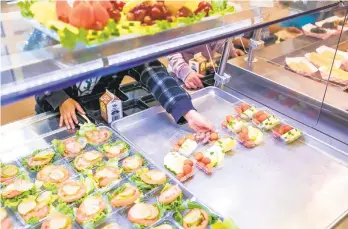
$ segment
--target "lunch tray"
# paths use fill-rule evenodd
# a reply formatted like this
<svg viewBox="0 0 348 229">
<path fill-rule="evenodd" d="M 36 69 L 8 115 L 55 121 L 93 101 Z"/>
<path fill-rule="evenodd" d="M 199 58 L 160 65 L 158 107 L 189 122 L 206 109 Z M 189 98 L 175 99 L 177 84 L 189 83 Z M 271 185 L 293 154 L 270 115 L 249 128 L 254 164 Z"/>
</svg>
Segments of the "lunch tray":
<svg viewBox="0 0 348 229">
<path fill-rule="evenodd" d="M 145 162 L 142 168 L 159 169 L 165 172 L 167 176 L 167 183 L 174 185 L 177 184 L 182 189 L 184 198 L 183 197 L 184 202 L 189 200 L 197 202 L 211 213 L 217 216 L 221 219 L 223 217 L 215 212 L 209 207 L 199 200 L 190 192 L 168 172 L 156 165 L 149 156 L 136 148 L 130 143 L 109 127 L 102 125 L 98 125 L 97 129 L 105 129 L 112 132 L 112 137 L 106 142 L 112 142 L 119 140 L 126 142 L 130 146 L 129 157 L 136 153 L 140 153 L 144 159 Z M 18 149 L 25 150 L 23 155 L 28 156 L 38 148 L 36 148 L 39 144 L 44 149 L 52 147 L 51 142 L 54 139 L 59 139 L 63 140 L 75 136 L 75 132 L 61 129 L 51 133 L 51 134 L 27 143 L 14 149 L 14 153 Z M 122 226 L 122 228 L 133 228 L 133 225 L 127 220 L 127 213 L 130 207 L 126 207 L 122 208 L 112 208 L 109 216 L 95 227 L 98 228 L 107 222 L 115 222 Z M 107 193 L 110 192 L 123 184 L 123 183 L 128 182 L 135 185 L 130 179 L 136 173 L 122 173 L 120 181 L 112 185 L 109 189 L 103 190 L 96 188 L 90 195 L 101 194 L 107 202 L 109 204 Z M 77 171 L 72 165 L 73 159 L 62 157 L 53 164 L 65 165 L 71 173 L 70 179 L 79 179 L 80 176 L 87 177 L 87 175 Z M 26 225 L 15 210 L 5 208 L 9 213 L 9 215 L 18 226 L 18 228 L 40 228 L 41 223 L 46 219 L 50 217 L 48 216 L 35 225 Z M 160 185 L 160 186 L 145 193 L 144 192 L 143 202 L 156 203 L 156 197 L 162 189 L 164 185 Z M 173 212 L 169 211 L 168 210 L 162 218 L 157 221 L 155 225 L 166 222 L 172 224 L 176 228 L 181 228 L 173 218 Z M 20 162 L 23 158 L 18 158 L 14 163 L 22 170 L 29 175 L 29 180 L 35 181 L 36 173 L 35 174 L 31 172 L 26 168 L 22 166 Z M 93 145 L 87 144 L 84 151 L 97 150 L 100 145 Z M 83 226 L 79 225 L 75 222 L 72 228 L 84 228 Z M 121 164 L 125 157 L 124 157 L 119 160 L 119 167 Z M 103 161 L 104 163 L 108 160 L 104 154 Z M 72 204 L 71 207 L 79 207 L 75 204 Z M 41 186 L 38 191 L 42 191 L 44 190 Z M 99 166 L 95 166 L 92 170 L 94 170 Z M 53 206 L 58 205 L 55 202 Z M 6 162 L 7 164 L 12 162 Z"/>
<path fill-rule="evenodd" d="M 315 136 L 310 134 L 312 130 L 301 123 L 290 120 L 278 112 L 273 111 L 282 121 L 286 121 L 303 132 L 303 137 L 288 145 L 273 137 L 272 131 L 264 132 L 263 144 L 251 149 L 238 144 L 235 155 L 225 157 L 224 168 L 215 171 L 211 176 L 201 173 L 196 173 L 194 178 L 184 184 L 194 195 L 203 200 L 215 210 L 233 218 L 240 228 L 285 228 L 289 226 L 300 229 L 317 228 L 323 228 L 332 225 L 345 215 L 348 207 L 348 194 L 345 188 L 348 183 L 348 172 L 347 163 L 337 158 L 343 158 L 344 152 L 318 139 L 319 133 Z M 153 107 L 139 113 L 114 122 L 111 126 L 150 156 L 154 162 L 163 166 L 163 157 L 172 149 L 168 141 L 178 131 L 189 131 L 188 125 L 182 126 L 175 125 L 170 116 L 160 107 Z M 233 106 L 242 100 L 259 108 L 264 106 L 231 90 L 227 89 L 229 93 L 213 87 L 208 87 L 192 94 L 193 104 L 200 113 L 219 126 L 227 115 L 236 115 Z M 310 201 L 315 195 L 315 202 Z M 327 195 L 331 197 L 328 203 Z M 233 133 L 229 133 L 234 137 Z"/>
</svg>

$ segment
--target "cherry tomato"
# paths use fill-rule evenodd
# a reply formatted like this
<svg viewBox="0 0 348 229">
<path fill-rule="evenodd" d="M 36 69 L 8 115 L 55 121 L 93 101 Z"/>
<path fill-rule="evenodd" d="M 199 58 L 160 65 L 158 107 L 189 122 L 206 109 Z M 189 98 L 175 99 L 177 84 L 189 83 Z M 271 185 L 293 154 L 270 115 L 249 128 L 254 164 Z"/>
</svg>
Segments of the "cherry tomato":
<svg viewBox="0 0 348 229">
<path fill-rule="evenodd" d="M 135 16 L 134 13 L 129 12 L 129 14 L 128 12 L 126 16 L 128 21 L 134 21 L 135 20 Z"/>
<path fill-rule="evenodd" d="M 195 140 L 195 138 L 193 134 L 190 134 L 186 136 L 186 138 L 191 140 Z"/>
<path fill-rule="evenodd" d="M 184 165 L 188 165 L 193 166 L 193 162 L 190 160 L 185 160 L 184 163 Z"/>
<path fill-rule="evenodd" d="M 187 164 L 183 166 L 183 171 L 185 176 L 186 175 L 192 172 L 192 166 L 191 166 Z"/>
<path fill-rule="evenodd" d="M 198 152 L 194 154 L 194 157 L 196 161 L 201 161 L 203 157 L 203 154 L 200 152 Z"/>
<path fill-rule="evenodd" d="M 202 162 L 206 165 L 210 163 L 211 163 L 211 159 L 207 157 L 203 157 L 201 161 Z"/>
<path fill-rule="evenodd" d="M 179 138 L 178 145 L 180 146 L 185 142 L 186 138 L 181 138 L 180 140 Z"/>
<path fill-rule="evenodd" d="M 229 115 L 226 117 L 226 121 L 229 123 L 233 121 L 234 119 L 235 118 L 231 115 Z"/>
<path fill-rule="evenodd" d="M 217 133 L 213 132 L 212 134 L 211 132 L 210 139 L 211 141 L 218 140 L 219 137 Z"/>
<path fill-rule="evenodd" d="M 250 105 L 243 103 L 242 102 L 241 107 L 242 112 L 244 112 L 251 107 L 250 106 Z"/>
</svg>

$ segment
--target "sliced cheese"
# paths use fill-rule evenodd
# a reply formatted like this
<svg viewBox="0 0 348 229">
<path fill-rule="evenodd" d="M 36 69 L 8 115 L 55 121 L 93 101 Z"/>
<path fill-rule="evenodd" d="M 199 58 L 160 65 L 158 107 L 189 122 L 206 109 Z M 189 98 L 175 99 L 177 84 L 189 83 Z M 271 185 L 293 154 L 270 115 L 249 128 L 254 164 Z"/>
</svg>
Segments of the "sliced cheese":
<svg viewBox="0 0 348 229">
<path fill-rule="evenodd" d="M 37 205 L 36 201 L 33 199 L 24 199 L 18 206 L 18 211 L 21 215 L 25 215 L 32 211 L 33 210 L 34 210 Z"/>
<path fill-rule="evenodd" d="M 84 211 L 86 214 L 87 215 L 92 215 L 97 213 L 100 209 L 100 199 L 98 197 L 94 197 L 92 196 L 88 198 L 83 202 L 84 207 Z"/>
<path fill-rule="evenodd" d="M 107 168 L 103 168 L 103 169 L 98 170 L 96 174 L 97 177 L 104 177 L 111 178 L 116 177 L 119 175 L 117 174 L 116 174 L 112 171 Z"/>
<path fill-rule="evenodd" d="M 132 157 L 127 158 L 126 164 L 129 169 L 134 169 L 138 168 L 141 162 L 141 159 L 140 158 L 136 156 L 132 156 Z"/>
<path fill-rule="evenodd" d="M 58 167 L 54 169 L 50 172 L 49 177 L 54 180 L 60 180 L 64 178 L 65 177 L 65 173 L 62 171 L 60 167 Z"/>
<path fill-rule="evenodd" d="M 114 154 L 120 154 L 121 150 L 123 149 L 123 145 L 122 144 L 118 144 L 118 145 L 111 146 L 108 151 L 109 153 Z"/>
<path fill-rule="evenodd" d="M 52 229 L 59 229 L 66 228 L 66 227 L 68 224 L 69 220 L 66 216 L 60 215 L 54 217 L 50 220 L 49 224 L 49 228 Z"/>
<path fill-rule="evenodd" d="M 15 190 L 23 192 L 30 190 L 33 186 L 34 184 L 31 182 L 25 180 L 20 180 L 18 183 L 14 183 L 15 185 L 14 191 Z"/>
<path fill-rule="evenodd" d="M 150 211 L 150 215 L 145 219 L 155 219 L 157 216 L 158 218 L 159 212 L 158 208 L 152 205 L 149 205 L 148 207 Z"/>
<path fill-rule="evenodd" d="M 199 209 L 194 209 L 189 212 L 189 213 L 184 216 L 183 220 L 188 224 L 195 224 L 201 217 L 201 213 Z"/>
<path fill-rule="evenodd" d="M 4 177 L 12 177 L 16 175 L 19 171 L 19 169 L 14 165 L 10 164 L 8 165 L 7 165 L 2 168 L 1 169 L 1 176 Z"/>
<path fill-rule="evenodd" d="M 88 161 L 94 161 L 100 157 L 99 153 L 94 151 L 89 151 L 91 152 L 87 152 L 83 154 L 83 158 Z"/>
<path fill-rule="evenodd" d="M 131 216 L 135 219 L 145 219 L 149 217 L 151 217 L 152 213 L 150 209 L 149 210 L 149 205 L 144 203 L 139 203 L 135 205 L 130 209 L 130 212 Z"/>
<path fill-rule="evenodd" d="M 62 189 L 64 193 L 70 196 L 75 194 L 79 191 L 80 187 L 81 186 L 73 185 L 65 185 Z"/>
<path fill-rule="evenodd" d="M 151 176 L 151 179 L 156 181 L 164 179 L 166 176 L 163 172 L 156 170 L 151 170 L 147 172 L 147 174 L 150 178 Z"/>
<path fill-rule="evenodd" d="M 42 160 L 47 159 L 51 157 L 53 157 L 54 153 L 54 152 L 47 150 L 45 150 L 38 153 L 39 154 L 34 155 L 33 159 L 36 160 Z"/>
<path fill-rule="evenodd" d="M 102 229 L 120 229 L 120 228 L 117 223 L 111 223 L 101 228 Z"/>
<path fill-rule="evenodd" d="M 135 191 L 135 189 L 131 188 L 126 188 L 124 191 L 118 194 L 118 197 L 121 199 L 127 198 L 134 195 Z"/>
<path fill-rule="evenodd" d="M 47 203 L 51 200 L 52 196 L 52 192 L 51 191 L 48 191 L 44 192 L 38 196 L 36 200 L 38 201 L 36 202 L 43 203 Z"/>
</svg>

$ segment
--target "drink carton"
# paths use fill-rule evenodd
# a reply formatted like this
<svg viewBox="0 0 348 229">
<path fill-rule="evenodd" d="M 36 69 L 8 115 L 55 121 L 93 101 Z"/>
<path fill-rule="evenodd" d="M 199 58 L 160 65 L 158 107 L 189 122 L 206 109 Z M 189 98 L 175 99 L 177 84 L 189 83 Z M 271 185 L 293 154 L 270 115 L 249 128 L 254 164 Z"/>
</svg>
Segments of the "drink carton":
<svg viewBox="0 0 348 229">
<path fill-rule="evenodd" d="M 110 92 L 111 91 L 106 90 L 106 92 L 99 98 L 101 115 L 102 116 L 104 120 L 110 123 L 123 117 L 123 113 L 122 102 L 117 96 Z"/>
<path fill-rule="evenodd" d="M 189 60 L 189 66 L 195 71 L 200 74 L 205 75 L 206 71 L 207 59 L 201 54 L 203 53 L 199 53 L 195 54 L 193 59 Z"/>
</svg>

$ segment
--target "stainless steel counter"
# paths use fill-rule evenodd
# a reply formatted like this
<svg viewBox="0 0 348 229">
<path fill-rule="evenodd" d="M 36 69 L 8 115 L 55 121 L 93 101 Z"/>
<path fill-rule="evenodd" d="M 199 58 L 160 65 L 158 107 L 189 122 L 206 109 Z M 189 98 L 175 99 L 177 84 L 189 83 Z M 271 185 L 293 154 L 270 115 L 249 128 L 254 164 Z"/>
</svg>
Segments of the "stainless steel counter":
<svg viewBox="0 0 348 229">
<path fill-rule="evenodd" d="M 330 138 L 330 145 L 338 148 L 333 148 L 319 139 L 325 139 L 324 135 L 293 120 L 288 120 L 292 124 L 304 130 L 307 134 L 303 140 L 288 146 L 284 146 L 269 134 L 265 134 L 265 144 L 249 150 L 239 145 L 235 156 L 226 156 L 224 167 L 211 176 L 207 176 L 200 172 L 196 174 L 195 178 L 186 183 L 185 186 L 223 216 L 230 216 L 235 220 L 241 229 L 270 228 L 286 229 L 315 228 L 327 228 L 342 216 L 348 208 L 348 195 L 346 191 L 348 187 L 348 154 L 348 146 Z M 178 127 L 162 108 L 155 107 L 128 117 L 111 124 L 113 128 L 117 128 L 120 133 L 152 157 L 156 163 L 163 165 L 163 157 L 172 148 L 168 140 L 179 130 L 187 130 L 187 126 Z M 243 99 L 260 107 L 262 105 L 226 88 L 229 94 L 225 93 L 213 88 L 207 88 L 192 94 L 194 105 L 198 110 L 218 125 L 227 114 L 233 114 L 233 103 Z M 286 117 L 276 112 L 282 118 Z"/>
</svg>

